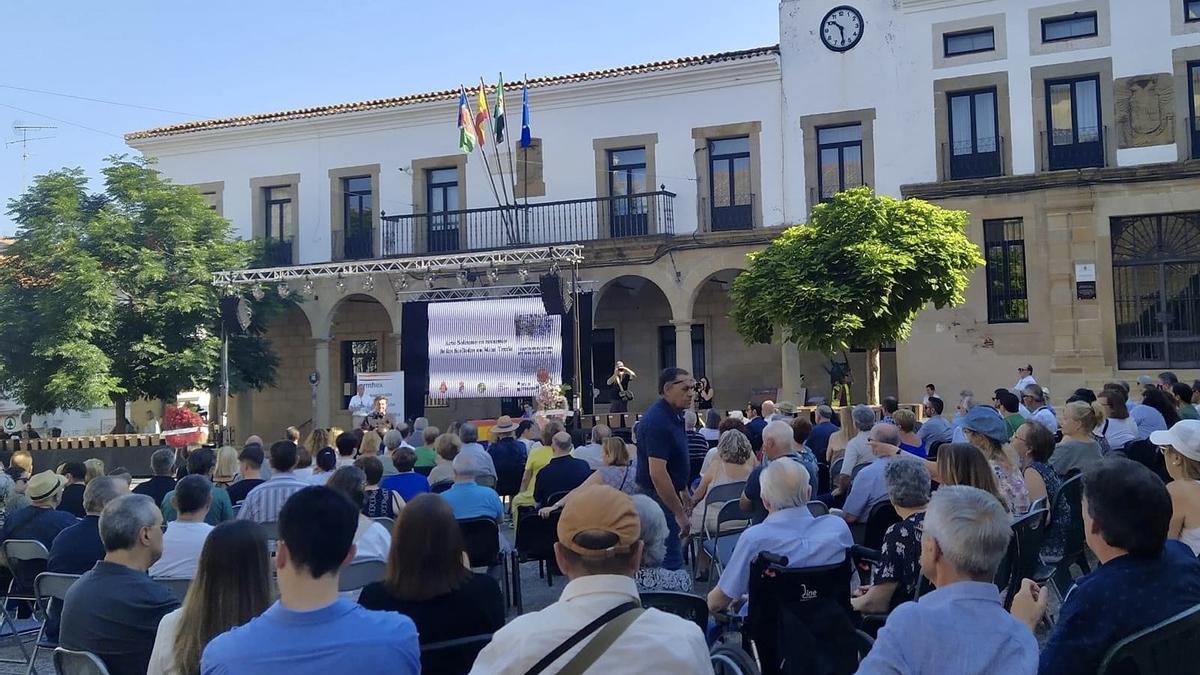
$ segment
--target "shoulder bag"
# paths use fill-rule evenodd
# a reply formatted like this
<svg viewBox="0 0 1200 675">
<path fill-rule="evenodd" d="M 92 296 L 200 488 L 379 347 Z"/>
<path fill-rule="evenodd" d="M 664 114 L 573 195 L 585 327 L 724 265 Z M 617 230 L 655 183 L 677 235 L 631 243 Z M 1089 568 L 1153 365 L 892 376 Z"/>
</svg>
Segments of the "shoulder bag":
<svg viewBox="0 0 1200 675">
<path fill-rule="evenodd" d="M 631 601 L 613 608 L 576 632 L 531 667 L 524 675 L 539 675 L 564 654 L 590 635 L 595 632 L 597 636 L 587 644 L 557 672 L 561 675 L 581 675 L 615 642 L 644 611 L 637 601 Z"/>
</svg>

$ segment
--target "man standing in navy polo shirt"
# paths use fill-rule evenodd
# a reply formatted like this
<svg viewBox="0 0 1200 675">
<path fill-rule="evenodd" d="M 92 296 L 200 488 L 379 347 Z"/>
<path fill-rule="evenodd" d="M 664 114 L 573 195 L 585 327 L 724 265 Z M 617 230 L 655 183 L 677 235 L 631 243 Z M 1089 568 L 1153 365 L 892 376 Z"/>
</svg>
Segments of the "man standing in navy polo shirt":
<svg viewBox="0 0 1200 675">
<path fill-rule="evenodd" d="M 642 491 L 656 500 L 664 510 L 668 526 L 668 533 L 663 567 L 670 570 L 680 569 L 683 563 L 680 537 L 687 535 L 690 529 L 687 505 L 686 488 L 689 470 L 688 442 L 684 426 L 684 411 L 691 407 L 694 393 L 694 380 L 688 371 L 680 368 L 666 368 L 660 375 L 658 383 L 660 398 L 646 410 L 638 425 L 637 482 Z"/>
</svg>

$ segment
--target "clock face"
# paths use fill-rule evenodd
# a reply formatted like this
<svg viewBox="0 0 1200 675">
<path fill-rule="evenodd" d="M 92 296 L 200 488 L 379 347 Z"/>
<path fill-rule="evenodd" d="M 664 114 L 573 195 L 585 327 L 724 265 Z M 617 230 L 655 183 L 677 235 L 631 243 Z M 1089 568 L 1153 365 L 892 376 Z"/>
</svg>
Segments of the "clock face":
<svg viewBox="0 0 1200 675">
<path fill-rule="evenodd" d="M 861 13 L 853 7 L 843 5 L 831 9 L 823 18 L 820 27 L 820 35 L 823 43 L 831 50 L 838 52 L 844 52 L 854 47 L 861 39 L 864 29 L 864 23 Z"/>
</svg>

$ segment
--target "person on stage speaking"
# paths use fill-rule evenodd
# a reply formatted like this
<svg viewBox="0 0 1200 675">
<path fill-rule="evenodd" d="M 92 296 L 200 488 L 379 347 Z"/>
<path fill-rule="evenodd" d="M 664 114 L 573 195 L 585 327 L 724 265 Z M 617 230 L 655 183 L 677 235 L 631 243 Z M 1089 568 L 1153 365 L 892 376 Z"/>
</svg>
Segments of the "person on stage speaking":
<svg viewBox="0 0 1200 675">
<path fill-rule="evenodd" d="M 628 387 L 631 380 L 636 379 L 637 375 L 633 370 L 625 366 L 622 361 L 617 360 L 612 376 L 607 380 L 607 384 L 612 385 L 612 391 L 610 412 L 617 413 L 627 412 L 629 403 L 634 397 Z"/>
</svg>

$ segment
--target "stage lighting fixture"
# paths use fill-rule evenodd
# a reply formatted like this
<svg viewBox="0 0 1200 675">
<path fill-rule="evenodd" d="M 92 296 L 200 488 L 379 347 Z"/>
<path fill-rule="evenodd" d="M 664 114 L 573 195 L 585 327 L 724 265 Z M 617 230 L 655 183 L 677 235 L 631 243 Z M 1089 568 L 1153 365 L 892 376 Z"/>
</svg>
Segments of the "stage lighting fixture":
<svg viewBox="0 0 1200 675">
<path fill-rule="evenodd" d="M 459 285 L 465 287 L 468 283 L 468 276 L 466 270 L 461 270 L 456 274 Z"/>
<path fill-rule="evenodd" d="M 335 286 L 339 293 L 344 293 L 346 289 L 344 280 L 343 275 L 339 273 Z"/>
<path fill-rule="evenodd" d="M 524 283 L 528 281 L 529 274 L 528 270 L 524 268 L 520 268 L 518 271 L 518 276 L 521 283 Z"/>
<path fill-rule="evenodd" d="M 489 283 L 493 284 L 497 283 L 499 276 L 499 272 L 494 268 L 490 268 L 488 271 L 488 277 Z"/>
<path fill-rule="evenodd" d="M 431 290 L 434 288 L 435 282 L 435 275 L 432 273 L 428 273 L 425 278 L 427 288 Z"/>
<path fill-rule="evenodd" d="M 277 292 L 280 298 L 287 298 L 290 292 L 290 288 L 286 282 L 280 282 L 277 287 Z"/>
<path fill-rule="evenodd" d="M 374 288 L 374 281 L 372 275 L 366 275 L 362 283 L 362 290 L 365 292 L 371 292 Z"/>
<path fill-rule="evenodd" d="M 252 288 L 251 293 L 252 297 L 257 300 L 261 301 L 264 297 L 265 293 L 264 289 L 260 286 L 257 285 Z"/>
<path fill-rule="evenodd" d="M 314 283 L 312 279 L 306 277 L 303 284 L 302 288 L 302 292 L 304 296 L 308 297 L 312 297 L 314 294 Z"/>
</svg>

